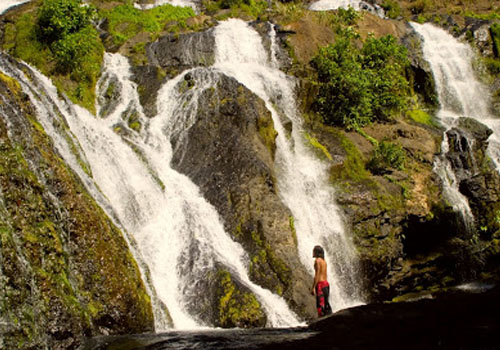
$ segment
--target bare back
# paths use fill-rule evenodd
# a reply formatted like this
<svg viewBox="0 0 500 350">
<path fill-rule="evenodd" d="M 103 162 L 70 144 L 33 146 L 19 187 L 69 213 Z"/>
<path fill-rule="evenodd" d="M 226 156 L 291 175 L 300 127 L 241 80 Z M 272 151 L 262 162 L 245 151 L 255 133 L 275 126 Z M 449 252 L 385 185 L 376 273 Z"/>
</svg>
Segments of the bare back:
<svg viewBox="0 0 500 350">
<path fill-rule="evenodd" d="M 327 265 L 325 260 L 321 258 L 316 258 L 315 261 L 314 265 L 315 273 L 315 282 L 326 281 L 327 279 Z"/>
</svg>

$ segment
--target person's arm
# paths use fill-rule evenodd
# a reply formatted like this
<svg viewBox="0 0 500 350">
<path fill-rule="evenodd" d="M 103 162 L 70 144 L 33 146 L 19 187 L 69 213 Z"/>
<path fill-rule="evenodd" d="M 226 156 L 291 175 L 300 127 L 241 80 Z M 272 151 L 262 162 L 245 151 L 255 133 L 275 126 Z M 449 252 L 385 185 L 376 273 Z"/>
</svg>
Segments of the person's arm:
<svg viewBox="0 0 500 350">
<path fill-rule="evenodd" d="M 318 259 L 316 259 L 314 264 L 315 274 L 312 287 L 311 290 L 311 294 L 314 295 L 316 294 L 316 286 L 319 281 L 320 275 L 320 268 L 319 264 Z"/>
</svg>

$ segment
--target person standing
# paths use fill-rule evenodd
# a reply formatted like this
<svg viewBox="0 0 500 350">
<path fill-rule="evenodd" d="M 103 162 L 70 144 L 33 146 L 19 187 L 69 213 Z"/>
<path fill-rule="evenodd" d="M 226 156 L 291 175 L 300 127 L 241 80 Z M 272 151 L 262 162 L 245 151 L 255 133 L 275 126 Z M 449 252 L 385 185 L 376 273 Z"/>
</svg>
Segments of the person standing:
<svg viewBox="0 0 500 350">
<path fill-rule="evenodd" d="M 331 314 L 332 310 L 329 301 L 329 284 L 327 280 L 327 266 L 326 262 L 324 258 L 324 249 L 318 245 L 313 248 L 313 258 L 315 258 L 314 266 L 315 274 L 313 284 L 311 290 L 311 294 L 316 296 L 316 304 L 319 317 L 325 316 Z"/>
</svg>

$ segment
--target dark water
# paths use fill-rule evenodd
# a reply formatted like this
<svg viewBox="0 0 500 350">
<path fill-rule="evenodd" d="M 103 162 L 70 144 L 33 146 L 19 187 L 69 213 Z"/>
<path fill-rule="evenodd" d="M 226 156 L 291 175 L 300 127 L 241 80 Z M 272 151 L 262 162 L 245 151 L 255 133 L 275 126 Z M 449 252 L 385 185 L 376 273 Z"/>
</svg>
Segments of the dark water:
<svg viewBox="0 0 500 350">
<path fill-rule="evenodd" d="M 256 329 L 246 330 L 242 329 L 220 330 L 174 331 L 157 334 L 149 334 L 118 336 L 99 337 L 88 340 L 80 349 L 83 350 L 151 350 L 174 349 L 178 350 L 199 349 L 209 350 L 214 349 L 220 350 L 227 349 L 258 349 L 266 345 L 277 344 L 288 344 L 291 342 L 308 338 L 318 333 L 306 328 L 286 328 L 284 329 Z"/>
</svg>

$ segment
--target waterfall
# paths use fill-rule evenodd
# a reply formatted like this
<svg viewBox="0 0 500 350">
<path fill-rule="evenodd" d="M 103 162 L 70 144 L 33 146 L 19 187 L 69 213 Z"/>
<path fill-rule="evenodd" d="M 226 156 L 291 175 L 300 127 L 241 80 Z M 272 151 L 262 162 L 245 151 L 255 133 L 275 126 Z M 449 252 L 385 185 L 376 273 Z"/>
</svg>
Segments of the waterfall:
<svg viewBox="0 0 500 350">
<path fill-rule="evenodd" d="M 410 23 L 416 32 L 422 36 L 424 57 L 430 64 L 436 83 L 437 92 L 440 103 L 440 109 L 436 115 L 447 131 L 454 127 L 460 117 L 472 117 L 495 131 L 489 139 L 488 154 L 494 162 L 498 170 L 500 170 L 500 119 L 492 117 L 489 109 L 490 103 L 488 89 L 479 82 L 474 73 L 472 66 L 474 54 L 471 48 L 466 44 L 460 42 L 444 30 L 429 24 Z M 471 228 L 473 223 L 473 217 L 467 199 L 459 192 L 457 180 L 449 162 L 445 156 L 449 148 L 448 139 L 445 132 L 442 147 L 442 153 L 435 163 L 434 169 L 443 181 L 445 198 L 450 202 L 458 213 L 462 213 L 465 226 Z"/>
<path fill-rule="evenodd" d="M 48 135 L 52 138 L 55 147 L 65 161 L 80 178 L 89 192 L 115 223 L 119 227 L 125 232 L 125 237 L 140 267 L 143 279 L 148 282 L 149 278 L 144 265 L 144 259 L 132 238 L 127 235 L 136 229 L 128 223 L 126 218 L 137 218 L 140 196 L 144 196 L 156 184 L 142 164 L 134 152 L 127 147 L 123 147 L 120 137 L 113 132 L 111 120 L 97 119 L 86 110 L 64 99 L 59 98 L 57 90 L 49 79 L 33 68 L 26 66 L 21 70 L 14 66 L 2 56 L 0 62 L 0 70 L 19 81 L 24 91 L 29 97 L 37 112 L 37 118 Z M 147 292 L 151 297 L 155 319 L 155 328 L 161 330 L 167 328 L 168 322 L 163 303 L 159 300 L 155 291 L 146 283 Z M 130 96 L 123 95 L 122 101 L 126 101 Z M 124 189 L 133 183 L 136 188 Z M 116 201 L 123 201 L 117 206 Z M 118 190 L 114 193 L 113 186 Z M 134 196 L 134 189 L 138 195 Z"/>
<path fill-rule="evenodd" d="M 146 10 L 163 5 L 168 4 L 170 4 L 174 6 L 185 7 L 189 7 L 193 8 L 194 11 L 197 11 L 197 7 L 193 1 L 187 0 L 157 0 L 153 3 L 147 4 L 142 4 L 134 3 L 134 7 L 142 10 Z"/>
<path fill-rule="evenodd" d="M 0 15 L 4 13 L 9 9 L 12 7 L 17 6 L 30 1 L 31 0 L 2 0 L 1 4 L 0 5 Z"/>
<path fill-rule="evenodd" d="M 262 99 L 271 113 L 278 133 L 276 159 L 279 193 L 294 215 L 300 259 L 313 275 L 312 247 L 321 243 L 326 249 L 333 306 L 336 310 L 360 303 L 355 249 L 344 228 L 339 210 L 335 205 L 335 194 L 328 182 L 327 165 L 318 159 L 308 147 L 294 101 L 294 81 L 276 68 L 277 64 L 264 49 L 259 35 L 242 20 L 229 20 L 216 27 L 216 65 L 208 68 L 200 67 L 191 69 L 166 82 L 158 92 L 157 115 L 152 118 L 145 118 L 139 99 L 136 84 L 131 81 L 131 72 L 128 60 L 118 54 L 105 53 L 103 73 L 98 83 L 98 118 L 60 95 L 48 78 L 29 66 L 18 68 L 0 55 L 0 70 L 19 81 L 36 109 L 37 117 L 65 161 L 76 173 L 96 200 L 123 231 L 142 272 L 152 299 L 156 331 L 164 330 L 172 323 L 176 329 L 190 329 L 209 326 L 201 321 L 201 311 L 196 303 L 202 284 L 215 269 L 221 266 L 257 297 L 267 317 L 269 327 L 299 326 L 299 320 L 281 297 L 253 283 L 248 276 L 248 255 L 226 232 L 215 208 L 204 199 L 196 185 L 186 176 L 172 169 L 170 163 L 174 152 L 171 141 L 182 139 L 195 120 L 198 98 L 204 89 L 214 88 L 221 74 L 234 77 Z M 187 90 L 184 85 L 187 73 L 195 85 Z M 293 125 L 291 135 L 284 127 L 284 122 Z M 131 119 L 140 127 L 131 127 Z M 274 38 L 271 47 L 277 47 Z"/>
<path fill-rule="evenodd" d="M 188 312 L 188 305 L 196 302 L 198 281 L 207 280 L 207 274 L 216 264 L 223 265 L 236 278 L 255 294 L 267 315 L 269 326 L 275 327 L 299 325 L 299 321 L 283 299 L 251 282 L 247 274 L 246 263 L 248 259 L 242 247 L 231 239 L 225 231 L 216 211 L 200 194 L 198 188 L 185 176 L 169 168 L 172 151 L 169 137 L 176 134 L 175 118 L 182 117 L 189 119 L 191 110 L 177 94 L 178 84 L 184 74 L 166 83 L 161 92 L 162 101 L 159 114 L 149 122 L 144 116 L 138 98 L 136 86 L 130 80 L 130 68 L 127 60 L 118 54 L 106 54 L 104 71 L 99 84 L 101 95 L 106 94 L 111 83 L 118 92 L 119 99 L 112 108 L 105 113 L 99 107 L 99 114 L 104 118 L 98 118 L 81 108 L 58 98 L 56 89 L 47 78 L 33 70 L 39 84 L 35 86 L 19 71 L 2 67 L 5 73 L 21 81 L 24 89 L 37 109 L 37 116 L 64 159 L 82 179 L 91 193 L 106 210 L 132 236 L 137 248 L 140 260 L 145 262 L 151 277 L 152 288 L 159 299 L 157 303 L 153 302 L 156 330 L 161 331 L 167 327 L 167 317 L 162 311 L 162 304 L 166 305 L 175 328 L 190 329 L 208 326 L 201 323 L 196 315 Z M 140 133 L 127 127 L 126 119 L 132 112 L 144 126 Z M 126 131 L 122 137 L 115 132 L 118 126 Z M 53 126 L 67 123 L 68 131 Z M 208 71 L 206 87 L 210 86 L 212 77 Z M 81 166 L 86 162 L 91 169 L 85 172 Z"/>
<path fill-rule="evenodd" d="M 246 23 L 237 19 L 230 19 L 217 26 L 215 30 L 216 48 L 216 62 L 214 66 L 225 74 L 235 78 L 262 99 L 271 113 L 276 131 L 278 132 L 276 157 L 275 161 L 279 192 L 284 202 L 293 213 L 298 241 L 298 248 L 301 261 L 314 275 L 312 253 L 314 245 L 319 244 L 324 246 L 329 267 L 328 277 L 331 287 L 332 307 L 336 310 L 361 303 L 357 270 L 357 260 L 354 246 L 344 228 L 341 215 L 335 204 L 335 193 L 328 181 L 327 165 L 318 159 L 307 146 L 295 100 L 293 79 L 276 68 L 276 63 L 269 57 L 262 44 L 259 34 Z M 285 122 L 292 123 L 294 128 L 289 136 L 284 126 Z"/>
<path fill-rule="evenodd" d="M 309 7 L 310 10 L 315 11 L 322 11 L 335 10 L 341 8 L 346 9 L 350 7 L 357 11 L 364 10 L 372 13 L 384 18 L 385 16 L 384 10 L 377 4 L 371 4 L 367 2 L 358 0 L 319 0 L 312 3 Z"/>
</svg>

